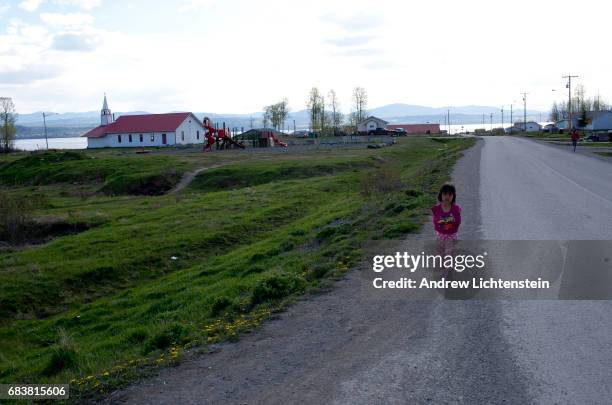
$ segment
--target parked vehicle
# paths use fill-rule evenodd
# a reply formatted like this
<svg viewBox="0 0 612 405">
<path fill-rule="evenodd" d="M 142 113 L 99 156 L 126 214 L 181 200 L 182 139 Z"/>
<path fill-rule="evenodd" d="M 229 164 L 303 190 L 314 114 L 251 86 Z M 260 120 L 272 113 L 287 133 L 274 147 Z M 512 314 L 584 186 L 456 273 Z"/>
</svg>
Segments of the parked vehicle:
<svg viewBox="0 0 612 405">
<path fill-rule="evenodd" d="M 374 130 L 370 130 L 368 133 L 368 135 L 388 135 L 390 131 L 385 130 L 387 129 L 381 128 L 377 128 Z"/>
</svg>

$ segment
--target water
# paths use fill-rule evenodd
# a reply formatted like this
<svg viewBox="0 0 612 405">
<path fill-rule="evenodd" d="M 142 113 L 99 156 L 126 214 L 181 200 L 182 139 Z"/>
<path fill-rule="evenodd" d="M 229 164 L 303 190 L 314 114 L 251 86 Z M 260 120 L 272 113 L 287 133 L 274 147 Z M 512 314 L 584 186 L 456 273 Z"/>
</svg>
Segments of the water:
<svg viewBox="0 0 612 405">
<path fill-rule="evenodd" d="M 80 137 L 68 137 L 64 138 L 48 138 L 49 149 L 87 149 L 87 139 Z M 47 148 L 45 138 L 41 138 L 39 139 L 20 139 L 16 140 L 14 145 L 16 149 L 28 151 L 43 150 Z"/>
</svg>

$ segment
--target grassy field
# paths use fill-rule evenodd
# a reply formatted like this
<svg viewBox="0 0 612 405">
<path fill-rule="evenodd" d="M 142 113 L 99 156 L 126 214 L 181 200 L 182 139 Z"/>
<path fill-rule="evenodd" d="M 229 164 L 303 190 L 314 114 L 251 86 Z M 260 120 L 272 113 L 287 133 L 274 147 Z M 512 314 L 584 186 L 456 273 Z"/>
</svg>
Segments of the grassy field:
<svg viewBox="0 0 612 405">
<path fill-rule="evenodd" d="M 52 152 L 0 157 L 0 202 L 5 213 L 0 220 L 0 231 L 9 242 L 0 249 L 0 382 L 70 382 L 73 399 L 104 392 L 158 367 L 179 362 L 182 350 L 238 337 L 305 292 L 322 287 L 360 262 L 360 243 L 370 238 L 396 238 L 418 229 L 441 182 L 447 178 L 460 151 L 475 141 L 466 139 L 401 139 L 393 146 L 379 149 L 361 147 L 321 150 L 285 151 L 281 153 L 217 152 L 206 154 L 189 152 L 137 154 L 122 151 Z M 195 168 L 221 166 L 201 172 L 189 187 L 174 195 L 163 194 L 178 182 L 182 174 Z"/>
</svg>

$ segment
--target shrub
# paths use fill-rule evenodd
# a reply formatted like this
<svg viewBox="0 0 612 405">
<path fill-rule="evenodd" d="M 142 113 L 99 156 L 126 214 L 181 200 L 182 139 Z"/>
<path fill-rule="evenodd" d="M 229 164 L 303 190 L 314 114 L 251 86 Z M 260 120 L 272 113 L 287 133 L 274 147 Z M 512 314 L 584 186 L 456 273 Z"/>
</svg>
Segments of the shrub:
<svg viewBox="0 0 612 405">
<path fill-rule="evenodd" d="M 222 297 L 216 297 L 212 300 L 211 307 L 211 315 L 213 316 L 217 316 L 223 312 L 227 308 L 232 306 L 234 302 L 229 298 L 225 296 L 220 296 Z"/>
<path fill-rule="evenodd" d="M 401 171 L 397 167 L 389 165 L 384 165 L 382 167 L 364 172 L 361 179 L 361 184 L 362 194 L 366 196 L 374 194 L 385 193 L 400 189 L 402 185 L 400 177 Z"/>
<path fill-rule="evenodd" d="M 45 195 L 34 195 L 26 197 L 13 197 L 0 190 L 0 239 L 13 244 L 23 243 L 28 238 L 29 234 L 32 230 L 32 219 L 31 221 L 32 212 L 39 207 L 45 205 L 47 202 Z"/>
<path fill-rule="evenodd" d="M 144 344 L 143 351 L 145 355 L 153 351 L 158 349 L 163 350 L 180 341 L 181 337 L 185 336 L 186 332 L 185 327 L 179 324 L 174 324 L 170 326 L 165 328 L 157 334 L 148 339 Z"/>
<path fill-rule="evenodd" d="M 255 287 L 252 293 L 251 299 L 251 303 L 253 306 L 261 303 L 273 301 L 286 297 L 294 293 L 303 291 L 305 287 L 304 280 L 294 275 L 275 275 L 260 281 Z"/>
</svg>

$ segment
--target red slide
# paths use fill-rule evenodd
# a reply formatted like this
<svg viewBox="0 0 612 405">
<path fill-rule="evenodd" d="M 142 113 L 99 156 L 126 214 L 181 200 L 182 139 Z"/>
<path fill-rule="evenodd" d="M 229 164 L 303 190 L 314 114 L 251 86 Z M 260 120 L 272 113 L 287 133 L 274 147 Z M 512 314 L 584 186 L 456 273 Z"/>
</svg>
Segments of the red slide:
<svg viewBox="0 0 612 405">
<path fill-rule="evenodd" d="M 283 147 L 287 147 L 288 146 L 286 142 L 280 141 L 272 132 L 271 137 L 274 140 L 275 144 L 278 144 Z"/>
</svg>

